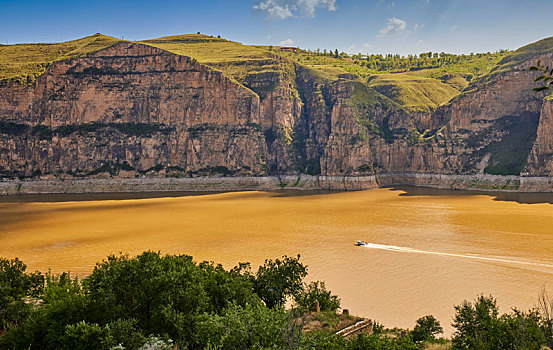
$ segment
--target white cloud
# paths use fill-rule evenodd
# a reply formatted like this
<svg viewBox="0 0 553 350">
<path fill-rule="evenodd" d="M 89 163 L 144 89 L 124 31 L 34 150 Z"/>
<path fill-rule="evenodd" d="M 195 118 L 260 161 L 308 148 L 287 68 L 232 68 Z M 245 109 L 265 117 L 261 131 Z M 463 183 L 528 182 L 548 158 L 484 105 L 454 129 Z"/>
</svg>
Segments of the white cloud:
<svg viewBox="0 0 553 350">
<path fill-rule="evenodd" d="M 279 43 L 280 45 L 289 46 L 294 44 L 296 42 L 290 38 L 288 38 L 284 40 Z"/>
<path fill-rule="evenodd" d="M 368 49 L 372 47 L 372 45 L 368 43 L 364 43 L 363 46 L 365 49 Z"/>
<path fill-rule="evenodd" d="M 388 2 L 387 1 L 386 6 L 390 8 L 394 8 L 396 5 L 396 3 L 394 2 Z M 379 0 L 377 1 L 381 4 L 384 4 L 384 0 Z"/>
<path fill-rule="evenodd" d="M 282 6 L 274 3 L 277 1 L 271 0 L 267 0 L 265 1 L 261 1 L 258 5 L 254 5 L 254 9 L 268 12 L 267 13 L 267 17 L 270 19 L 284 19 L 293 16 L 293 15 L 288 5 Z"/>
<path fill-rule="evenodd" d="M 348 50 L 346 51 L 351 52 L 355 49 L 356 46 L 357 45 L 353 44 L 346 49 Z"/>
<path fill-rule="evenodd" d="M 285 19 L 289 17 L 299 16 L 314 17 L 317 8 L 324 8 L 330 11 L 334 11 L 337 9 L 336 4 L 336 0 L 255 0 L 254 9 L 262 11 L 266 13 L 268 19 Z"/>
<path fill-rule="evenodd" d="M 459 28 L 459 25 L 454 25 L 450 27 L 450 30 L 455 30 Z"/>
<path fill-rule="evenodd" d="M 386 27 L 381 29 L 379 33 L 381 37 L 391 32 L 395 32 L 400 33 L 406 30 L 406 21 L 393 17 L 388 19 Z"/>
<path fill-rule="evenodd" d="M 425 27 L 425 24 L 424 23 L 418 24 L 420 23 L 415 23 L 413 28 L 414 30 L 415 31 L 416 31 Z"/>
<path fill-rule="evenodd" d="M 423 44 L 424 42 L 422 39 L 420 40 L 418 40 L 418 44 Z"/>
</svg>

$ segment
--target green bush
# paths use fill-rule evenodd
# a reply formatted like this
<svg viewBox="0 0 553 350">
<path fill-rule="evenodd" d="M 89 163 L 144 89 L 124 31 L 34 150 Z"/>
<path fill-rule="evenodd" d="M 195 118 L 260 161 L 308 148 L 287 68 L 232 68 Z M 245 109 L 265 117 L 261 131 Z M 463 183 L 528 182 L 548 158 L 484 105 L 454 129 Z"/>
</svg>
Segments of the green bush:
<svg viewBox="0 0 553 350">
<path fill-rule="evenodd" d="M 415 350 L 419 349 L 409 334 L 398 332 L 382 336 L 374 334 L 372 335 L 361 334 L 356 338 L 350 341 L 348 349 L 353 350 Z"/>
<path fill-rule="evenodd" d="M 411 334 L 413 338 L 413 340 L 417 342 L 424 341 L 434 340 L 437 334 L 443 333 L 443 329 L 440 324 L 438 320 L 436 320 L 434 316 L 428 315 L 418 319 L 414 328 Z"/>
<path fill-rule="evenodd" d="M 67 325 L 65 328 L 65 333 L 63 339 L 63 349 L 86 350 L 90 349 L 103 350 L 108 350 L 115 345 L 108 326 L 101 326 L 95 323 L 90 324 L 84 321 L 81 321 L 73 325 Z"/>
<path fill-rule="evenodd" d="M 299 262 L 300 257 L 299 255 L 295 258 L 284 256 L 283 259 L 266 260 L 263 266 L 259 267 L 254 280 L 254 290 L 261 298 L 269 308 L 279 306 L 283 306 L 288 297 L 292 296 L 301 291 L 303 287 L 303 279 L 307 274 L 307 267 Z"/>
<path fill-rule="evenodd" d="M 300 349 L 305 350 L 341 350 L 348 349 L 348 341 L 340 335 L 330 334 L 321 331 L 317 331 L 306 335 L 302 338 Z"/>
<path fill-rule="evenodd" d="M 541 349 L 543 345 L 548 345 L 546 336 L 547 332 L 543 323 L 543 319 L 537 311 L 522 312 L 515 309 L 510 313 L 499 316 L 497 302 L 493 297 L 479 296 L 473 303 L 466 301 L 459 305 L 455 306 L 456 313 L 453 324 L 456 330 L 452 338 L 453 349 Z"/>
<path fill-rule="evenodd" d="M 139 349 L 140 350 L 173 350 L 174 348 L 173 341 L 169 339 L 163 339 L 159 337 L 155 336 L 150 336 L 147 340 Z"/>
<path fill-rule="evenodd" d="M 31 305 L 25 302 L 25 298 L 35 298 L 42 294 L 44 286 L 44 276 L 38 272 L 30 273 L 26 273 L 27 266 L 17 258 L 13 259 L 8 259 L 0 258 L 0 333 L 8 327 L 17 325 L 24 321 L 31 309 Z"/>
<path fill-rule="evenodd" d="M 10 349 L 26 349 L 30 347 L 44 349 L 55 349 L 64 348 L 66 326 L 75 324 L 86 319 L 88 315 L 87 299 L 77 278 L 73 280 L 69 274 L 64 273 L 56 276 L 50 274 L 46 275 L 46 283 L 41 297 L 42 301 L 40 307 L 33 309 L 22 323 L 16 326 L 12 325 L 6 330 L 6 334 L 0 340 L 0 344 Z"/>
<path fill-rule="evenodd" d="M 194 344 L 197 318 L 200 314 L 220 312 L 232 303 L 243 305 L 259 300 L 252 290 L 252 285 L 247 279 L 232 276 L 220 266 L 207 263 L 196 264 L 190 256 L 162 256 L 153 252 L 146 252 L 135 258 L 110 256 L 107 260 L 97 265 L 92 274 L 83 281 L 92 305 L 90 312 L 94 318 L 105 322 L 120 319 L 136 319 L 138 326 L 148 334 L 166 334 L 182 346 Z"/>
<path fill-rule="evenodd" d="M 244 349 L 286 348 L 288 338 L 286 333 L 289 323 L 289 315 L 282 309 L 279 308 L 269 309 L 259 302 L 254 304 L 248 304 L 243 307 L 236 305 L 231 305 L 220 315 L 213 314 L 204 316 L 198 327 L 198 333 L 201 343 L 205 347 L 211 345 L 223 350 Z M 299 338 L 299 334 L 295 333 L 295 338 Z"/>
<path fill-rule="evenodd" d="M 324 282 L 318 281 L 314 281 L 305 286 L 303 290 L 298 293 L 294 296 L 294 300 L 303 312 L 307 312 L 311 310 L 317 301 L 321 311 L 336 311 L 340 306 L 340 300 L 337 295 L 332 295 L 331 291 L 327 290 Z"/>
</svg>

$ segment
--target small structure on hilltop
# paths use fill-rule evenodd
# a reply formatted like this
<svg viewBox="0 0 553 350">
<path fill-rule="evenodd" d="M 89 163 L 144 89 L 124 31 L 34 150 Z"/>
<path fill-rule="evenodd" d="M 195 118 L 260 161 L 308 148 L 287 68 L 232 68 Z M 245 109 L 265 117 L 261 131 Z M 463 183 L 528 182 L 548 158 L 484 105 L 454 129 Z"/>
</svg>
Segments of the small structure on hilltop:
<svg viewBox="0 0 553 350">
<path fill-rule="evenodd" d="M 299 48 L 295 47 L 280 47 L 280 51 L 291 52 L 297 53 L 299 50 Z"/>
</svg>

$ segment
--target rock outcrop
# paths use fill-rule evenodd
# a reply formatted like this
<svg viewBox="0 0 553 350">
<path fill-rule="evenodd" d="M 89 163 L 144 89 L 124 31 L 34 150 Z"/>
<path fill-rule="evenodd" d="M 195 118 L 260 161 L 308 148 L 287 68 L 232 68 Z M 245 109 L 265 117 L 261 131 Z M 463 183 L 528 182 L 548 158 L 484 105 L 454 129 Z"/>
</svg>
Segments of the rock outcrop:
<svg viewBox="0 0 553 350">
<path fill-rule="evenodd" d="M 527 167 L 525 170 L 524 175 L 546 176 L 551 177 L 553 176 L 553 100 L 548 96 L 544 101 L 541 112 L 536 140 L 529 158 Z"/>
</svg>

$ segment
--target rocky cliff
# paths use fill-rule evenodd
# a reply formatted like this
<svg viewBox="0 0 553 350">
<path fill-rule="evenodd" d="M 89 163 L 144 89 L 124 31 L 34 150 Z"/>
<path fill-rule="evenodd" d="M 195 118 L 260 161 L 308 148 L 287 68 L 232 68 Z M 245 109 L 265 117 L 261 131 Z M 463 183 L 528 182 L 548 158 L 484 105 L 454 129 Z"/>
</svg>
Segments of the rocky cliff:
<svg viewBox="0 0 553 350">
<path fill-rule="evenodd" d="M 531 174 L 537 176 L 553 176 L 553 101 L 549 95 L 545 99 L 541 109 L 536 139 L 533 146 L 532 151 L 528 159 L 528 164 L 525 170 L 525 174 Z"/>
<path fill-rule="evenodd" d="M 0 143 L 0 170 L 4 175 L 33 176 L 131 176 L 149 172 L 169 174 L 189 173 L 194 174 L 231 173 L 262 174 L 265 170 L 264 158 L 267 150 L 261 126 L 259 97 L 250 90 L 230 79 L 220 72 L 200 64 L 188 57 L 170 54 L 158 49 L 139 44 L 119 43 L 83 58 L 55 62 L 30 86 L 14 83 L 2 85 L 0 97 L 0 130 L 4 136 Z"/>
<path fill-rule="evenodd" d="M 370 86 L 370 82 L 354 74 L 343 74 L 334 79 L 281 55 L 268 52 L 255 59 L 206 63 L 178 52 L 176 46 L 169 50 L 162 49 L 164 41 L 137 43 L 120 41 L 84 55 L 52 62 L 34 81 L 6 80 L 0 81 L 0 176 L 4 178 L 61 178 L 241 176 L 287 175 L 362 176 L 401 173 L 549 176 L 553 175 L 553 102 L 542 93 L 533 92 L 535 74 L 527 69 L 539 59 L 546 63 L 553 62 L 553 47 L 539 54 L 508 57 L 489 73 L 474 81 L 454 98 L 436 109 L 414 112 Z"/>
</svg>

